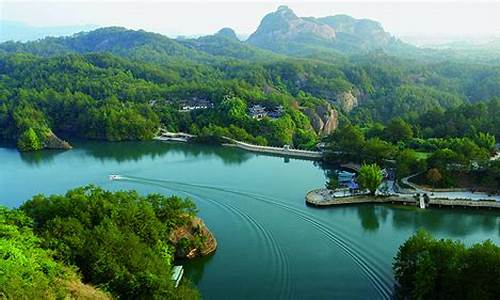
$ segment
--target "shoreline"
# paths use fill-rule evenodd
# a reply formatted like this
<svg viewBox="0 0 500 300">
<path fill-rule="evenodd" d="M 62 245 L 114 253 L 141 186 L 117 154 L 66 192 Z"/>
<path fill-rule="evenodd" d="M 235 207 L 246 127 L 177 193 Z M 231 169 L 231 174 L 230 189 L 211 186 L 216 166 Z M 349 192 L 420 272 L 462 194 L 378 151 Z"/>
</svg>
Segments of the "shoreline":
<svg viewBox="0 0 500 300">
<path fill-rule="evenodd" d="M 413 205 L 417 208 L 419 204 L 413 195 L 372 196 L 366 195 L 359 195 L 343 197 L 332 198 L 328 200 L 319 199 L 320 197 L 318 193 L 326 189 L 315 189 L 307 193 L 305 197 L 306 205 L 317 207 L 326 207 L 372 203 L 379 204 L 390 204 Z M 458 207 L 465 208 L 488 209 L 500 209 L 500 202 L 492 200 L 477 200 L 457 199 L 431 198 L 426 205 L 426 207 L 431 207 L 436 208 L 447 207 L 451 208 Z"/>
<path fill-rule="evenodd" d="M 256 145 L 243 142 L 232 139 L 226 138 L 229 141 L 233 144 L 223 144 L 223 145 L 236 147 L 242 149 L 253 152 L 265 153 L 279 155 L 287 157 L 293 157 L 313 159 L 320 159 L 324 158 L 322 152 L 316 151 L 305 150 L 288 148 L 286 147 L 277 147 Z"/>
<path fill-rule="evenodd" d="M 224 136 L 220 137 L 229 143 L 222 143 L 221 146 L 235 147 L 241 149 L 251 152 L 262 153 L 281 156 L 282 157 L 303 158 L 313 160 L 323 160 L 323 153 L 319 151 L 304 150 L 300 149 L 296 149 L 284 147 L 277 147 L 256 145 L 236 140 Z M 186 143 L 197 136 L 193 135 L 180 132 L 162 132 L 162 134 L 153 138 L 155 140 L 165 142 L 177 142 Z"/>
</svg>

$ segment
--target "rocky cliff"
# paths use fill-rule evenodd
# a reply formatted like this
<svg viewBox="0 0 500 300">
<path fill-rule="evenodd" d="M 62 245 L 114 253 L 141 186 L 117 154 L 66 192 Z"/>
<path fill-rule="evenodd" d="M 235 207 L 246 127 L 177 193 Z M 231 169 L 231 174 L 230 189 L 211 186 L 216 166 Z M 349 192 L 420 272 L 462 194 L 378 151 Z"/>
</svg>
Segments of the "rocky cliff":
<svg viewBox="0 0 500 300">
<path fill-rule="evenodd" d="M 250 44 L 277 52 L 291 54 L 307 55 L 312 52 L 319 51 L 332 50 L 350 54 L 354 52 L 364 52 L 376 49 L 390 49 L 409 46 L 396 39 L 383 29 L 379 22 L 367 19 L 356 19 L 346 15 L 336 15 L 319 18 L 309 17 L 298 17 L 288 6 L 280 6 L 275 12 L 267 14 L 262 20 L 258 28 L 247 40 Z"/>
<path fill-rule="evenodd" d="M 337 94 L 336 97 L 336 101 L 339 106 L 343 111 L 348 112 L 349 112 L 358 105 L 358 98 L 355 96 L 353 91 L 348 91 L 346 92 L 342 92 Z"/>
<path fill-rule="evenodd" d="M 276 51 L 285 50 L 287 45 L 291 43 L 304 44 L 319 42 L 329 44 L 335 40 L 335 30 L 329 26 L 315 21 L 314 18 L 300 18 L 290 9 L 286 6 L 280 6 L 277 11 L 269 14 L 264 17 L 256 31 L 249 37 L 247 41 L 252 44 L 260 47 Z"/>
<path fill-rule="evenodd" d="M 215 238 L 201 219 L 197 218 L 192 218 L 190 222 L 187 224 L 178 228 L 171 233 L 170 238 L 170 242 L 174 245 L 176 250 L 175 255 L 178 258 L 186 258 L 190 259 L 201 256 L 207 255 L 215 251 L 217 247 L 217 242 Z"/>
<path fill-rule="evenodd" d="M 48 149 L 60 149 L 67 150 L 72 148 L 72 146 L 67 142 L 63 140 L 58 137 L 52 132 L 50 132 L 43 142 L 43 148 Z"/>
<path fill-rule="evenodd" d="M 338 112 L 330 106 L 319 105 L 314 108 L 306 108 L 302 109 L 303 112 L 309 119 L 313 128 L 318 135 L 325 136 L 331 133 L 337 128 L 338 124 Z"/>
</svg>

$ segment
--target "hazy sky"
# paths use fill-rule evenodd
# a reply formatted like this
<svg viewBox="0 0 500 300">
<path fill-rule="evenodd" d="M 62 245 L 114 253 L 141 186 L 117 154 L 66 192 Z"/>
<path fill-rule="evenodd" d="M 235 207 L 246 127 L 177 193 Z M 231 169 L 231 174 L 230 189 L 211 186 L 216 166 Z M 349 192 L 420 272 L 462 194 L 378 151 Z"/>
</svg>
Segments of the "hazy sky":
<svg viewBox="0 0 500 300">
<path fill-rule="evenodd" d="M 279 2 L 267 1 L 234 1 L 228 2 L 208 1 L 109 1 L 17 1 L 0 0 L 0 18 L 4 20 L 18 21 L 37 26 L 92 25 L 106 26 L 115 25 L 163 33 L 170 36 L 181 35 L 196 35 L 212 33 L 225 26 L 232 27 L 239 34 L 249 34 L 254 31 L 265 14 L 275 10 L 279 5 L 286 4 L 300 16 L 313 16 L 317 17 L 338 14 L 348 14 L 357 18 L 368 18 L 380 21 L 386 30 L 397 35 L 412 33 L 431 35 L 438 34 L 469 35 L 473 34 L 490 35 L 500 35 L 500 1 L 446 1 L 442 2 L 428 1 L 405 1 L 391 2 L 369 1 L 360 2 L 348 1 L 283 1 Z"/>
</svg>

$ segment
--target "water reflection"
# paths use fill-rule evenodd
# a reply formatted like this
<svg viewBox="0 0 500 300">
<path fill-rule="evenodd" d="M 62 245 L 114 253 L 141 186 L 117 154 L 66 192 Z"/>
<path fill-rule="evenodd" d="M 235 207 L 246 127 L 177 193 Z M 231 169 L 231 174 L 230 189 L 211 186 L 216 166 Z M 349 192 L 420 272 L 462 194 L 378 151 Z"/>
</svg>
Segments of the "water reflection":
<svg viewBox="0 0 500 300">
<path fill-rule="evenodd" d="M 215 252 L 207 256 L 196 258 L 197 259 L 187 261 L 183 260 L 176 262 L 176 264 L 178 263 L 184 266 L 186 272 L 189 276 L 189 278 L 194 284 L 198 284 L 200 281 L 202 279 L 205 267 L 209 264 L 213 257 Z"/>
<path fill-rule="evenodd" d="M 466 210 L 458 208 L 453 209 L 437 208 L 422 210 L 412 206 L 407 207 L 394 205 L 376 205 L 366 204 L 356 206 L 357 215 L 363 229 L 368 232 L 377 232 L 383 223 L 390 222 L 393 228 L 398 230 L 405 229 L 413 231 L 419 228 L 424 228 L 432 232 L 450 235 L 456 238 L 462 238 L 474 232 L 485 232 L 489 234 L 497 234 L 500 238 L 500 216 L 492 219 L 491 212 L 476 210 L 472 214 L 470 209 Z"/>
<path fill-rule="evenodd" d="M 85 151 L 85 153 L 101 161 L 107 161 L 111 160 L 119 162 L 138 161 L 145 157 L 149 157 L 153 159 L 166 155 L 167 153 L 178 154 L 182 154 L 188 159 L 206 158 L 212 156 L 222 160 L 225 165 L 240 165 L 252 157 L 252 154 L 244 151 L 240 151 L 236 149 L 216 146 L 157 142 L 144 142 L 140 143 L 134 142 L 106 143 L 84 141 L 86 142 L 74 142 L 75 146 Z"/>
<path fill-rule="evenodd" d="M 392 210 L 392 222 L 394 227 L 399 228 L 416 229 L 422 227 L 434 232 L 445 233 L 454 237 L 464 237 L 474 232 L 482 231 L 494 234 L 498 226 L 500 226 L 500 216 L 496 218 L 492 218 L 490 213 L 476 209 L 473 214 L 468 210 L 458 208 L 452 209 L 441 208 L 421 210 L 414 208 L 407 209 L 401 208 L 396 208 Z M 497 233 L 500 237 L 500 229 Z"/>
<path fill-rule="evenodd" d="M 33 166 L 37 166 L 48 163 L 53 162 L 55 157 L 59 154 L 63 153 L 64 152 L 68 150 L 41 150 L 43 151 L 23 152 L 19 152 L 19 153 L 21 160 L 29 165 Z"/>
<path fill-rule="evenodd" d="M 385 223 L 389 212 L 388 208 L 386 206 L 364 205 L 359 205 L 357 208 L 357 213 L 359 218 L 361 222 L 362 227 L 367 231 L 372 231 L 374 232 L 378 230 L 380 226 L 380 223 Z"/>
</svg>

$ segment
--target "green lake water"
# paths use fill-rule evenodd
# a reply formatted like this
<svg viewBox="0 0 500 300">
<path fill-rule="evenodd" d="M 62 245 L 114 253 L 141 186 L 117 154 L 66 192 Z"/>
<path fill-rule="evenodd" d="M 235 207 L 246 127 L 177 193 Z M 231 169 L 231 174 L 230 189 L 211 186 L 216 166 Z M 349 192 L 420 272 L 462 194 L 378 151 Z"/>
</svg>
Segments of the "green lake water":
<svg viewBox="0 0 500 300">
<path fill-rule="evenodd" d="M 152 142 L 109 143 L 91 142 L 74 142 L 75 148 L 70 151 L 46 151 L 22 154 L 9 147 L 0 148 L 0 203 L 9 207 L 17 207 L 36 193 L 63 193 L 68 189 L 87 184 L 95 184 L 111 190 L 135 189 L 142 193 L 156 192 L 168 195 L 173 194 L 191 197 L 196 202 L 200 215 L 217 238 L 219 247 L 214 255 L 185 263 L 186 273 L 198 287 L 205 299 L 377 299 L 390 297 L 394 284 L 391 268 L 392 260 L 400 244 L 419 228 L 423 227 L 438 237 L 458 239 L 468 243 L 489 239 L 500 244 L 500 214 L 492 211 L 437 209 L 420 210 L 413 207 L 382 205 L 361 205 L 319 209 L 305 206 L 304 196 L 307 191 L 322 186 L 326 179 L 325 170 L 311 161 L 261 155 L 224 147 Z M 108 174 L 126 175 L 127 180 L 109 181 Z"/>
</svg>

